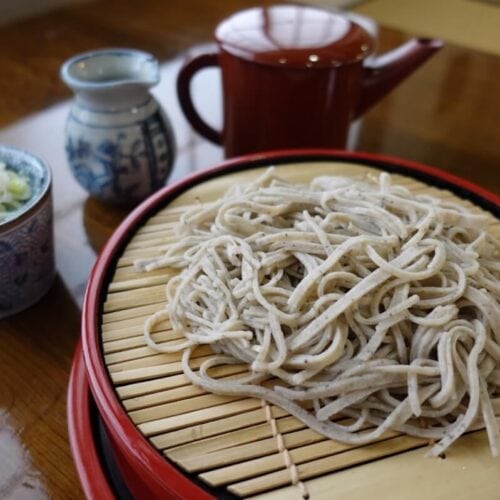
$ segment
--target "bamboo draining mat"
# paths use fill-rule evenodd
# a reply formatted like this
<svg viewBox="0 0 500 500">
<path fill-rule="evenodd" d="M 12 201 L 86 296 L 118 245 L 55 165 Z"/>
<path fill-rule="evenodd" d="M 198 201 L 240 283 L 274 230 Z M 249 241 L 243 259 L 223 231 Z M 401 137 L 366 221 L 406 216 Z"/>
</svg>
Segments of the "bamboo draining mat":
<svg viewBox="0 0 500 500">
<path fill-rule="evenodd" d="M 164 307 L 164 286 L 172 274 L 166 269 L 140 274 L 132 268 L 135 258 L 157 256 L 164 245 L 173 240 L 172 228 L 187 206 L 216 199 L 233 183 L 249 181 L 265 169 L 253 169 L 204 182 L 192 188 L 149 219 L 135 234 L 119 259 L 105 301 L 101 325 L 104 359 L 118 396 L 129 416 L 154 447 L 186 471 L 195 474 L 209 485 L 226 487 L 232 493 L 245 497 L 264 494 L 265 498 L 281 500 L 300 497 L 299 487 L 291 485 L 290 468 L 285 466 L 283 452 L 278 451 L 277 442 L 265 407 L 260 400 L 209 394 L 189 383 L 182 373 L 179 354 L 160 354 L 146 347 L 142 335 L 144 321 L 152 314 Z M 274 431 L 280 433 L 289 457 L 311 498 L 318 499 L 345 498 L 425 498 L 425 487 L 434 499 L 440 490 L 443 498 L 468 498 L 473 492 L 481 498 L 493 498 L 500 489 L 499 460 L 492 460 L 484 431 L 477 431 L 461 438 L 444 460 L 424 458 L 425 441 L 391 432 L 375 443 L 360 447 L 343 445 L 324 438 L 278 407 L 270 407 L 270 413 L 276 424 Z M 290 165 L 278 167 L 279 176 L 294 182 L 305 182 L 318 175 L 364 175 L 377 169 L 352 164 L 325 162 L 301 165 L 297 169 Z M 436 189 L 407 177 L 393 175 L 393 182 L 407 186 L 416 192 L 430 194 L 460 203 L 475 211 L 480 209 L 448 192 Z M 155 330 L 153 337 L 158 343 L 177 339 L 169 330 L 169 322 L 162 322 Z M 243 372 L 239 365 L 214 368 L 213 373 L 222 378 Z M 197 349 L 192 364 L 194 369 L 212 353 L 208 346 Z M 500 236 L 500 223 L 492 217 L 491 231 Z M 393 476 L 390 489 L 386 480 Z"/>
</svg>

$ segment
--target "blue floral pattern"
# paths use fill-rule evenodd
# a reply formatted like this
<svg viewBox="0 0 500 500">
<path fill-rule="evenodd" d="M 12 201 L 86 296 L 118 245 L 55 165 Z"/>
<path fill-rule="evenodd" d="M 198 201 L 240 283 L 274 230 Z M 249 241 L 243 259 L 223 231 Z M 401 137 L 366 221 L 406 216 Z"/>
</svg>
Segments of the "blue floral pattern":
<svg viewBox="0 0 500 500">
<path fill-rule="evenodd" d="M 133 123 L 128 126 L 104 127 L 83 123 L 71 113 L 68 119 L 66 134 L 66 152 L 69 163 L 76 180 L 92 195 L 103 200 L 116 203 L 128 203 L 140 201 L 162 186 L 169 175 L 173 162 L 173 139 L 168 122 L 159 109 L 149 117 L 140 123 Z"/>
<path fill-rule="evenodd" d="M 55 273 L 53 243 L 52 210 L 50 195 L 38 210 L 25 220 L 6 233 L 0 234 L 0 307 L 0 318 L 4 317 L 24 309 L 38 300 L 44 295 L 52 283 Z"/>
</svg>

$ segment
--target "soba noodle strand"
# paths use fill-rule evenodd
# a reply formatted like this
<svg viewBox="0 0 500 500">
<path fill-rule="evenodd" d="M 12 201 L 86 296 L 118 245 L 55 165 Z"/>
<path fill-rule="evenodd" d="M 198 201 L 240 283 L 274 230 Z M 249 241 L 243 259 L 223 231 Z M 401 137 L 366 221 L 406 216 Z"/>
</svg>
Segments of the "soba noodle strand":
<svg viewBox="0 0 500 500">
<path fill-rule="evenodd" d="M 144 327 L 148 346 L 162 352 L 183 351 L 182 367 L 192 383 L 212 393 L 256 397 L 281 407 L 318 432 L 343 443 L 359 445 L 373 441 L 391 429 L 437 442 L 428 455 L 440 455 L 464 432 L 484 422 L 493 455 L 499 455 L 499 431 L 495 413 L 500 396 L 500 243 L 486 232 L 490 218 L 467 211 L 463 206 L 422 195 L 415 195 L 402 186 L 392 186 L 389 174 L 374 178 L 317 177 L 308 185 L 293 185 L 277 178 L 272 168 L 250 185 L 233 187 L 221 200 L 185 211 L 176 229 L 178 241 L 168 246 L 161 257 L 136 262 L 140 271 L 168 267 L 180 271 L 166 286 L 166 308 L 149 319 Z M 157 344 L 150 335 L 155 323 L 169 318 L 173 330 L 185 337 L 180 343 Z M 231 381 L 214 379 L 209 372 L 215 365 L 244 364 L 249 372 Z M 196 372 L 189 367 L 194 350 L 201 344 L 211 344 L 215 354 Z M 340 415 L 356 419 L 349 426 L 336 422 Z"/>
</svg>

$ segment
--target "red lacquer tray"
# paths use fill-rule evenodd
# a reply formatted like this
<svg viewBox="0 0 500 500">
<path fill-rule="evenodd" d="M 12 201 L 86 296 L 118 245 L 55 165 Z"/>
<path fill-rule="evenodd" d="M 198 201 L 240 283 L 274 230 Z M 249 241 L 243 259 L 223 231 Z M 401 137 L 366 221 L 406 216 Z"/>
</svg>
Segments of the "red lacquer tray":
<svg viewBox="0 0 500 500">
<path fill-rule="evenodd" d="M 100 318 L 104 298 L 114 264 L 135 231 L 154 213 L 191 187 L 203 181 L 227 174 L 257 167 L 290 163 L 335 161 L 371 166 L 379 169 L 412 177 L 434 187 L 446 189 L 499 216 L 500 198 L 484 189 L 458 177 L 431 167 L 404 160 L 363 153 L 325 150 L 299 150 L 256 154 L 230 160 L 214 167 L 197 173 L 163 189 L 148 199 L 132 212 L 111 237 L 98 259 L 91 274 L 84 304 L 82 328 L 84 356 L 90 387 L 100 414 L 108 431 L 118 466 L 126 484 L 133 496 L 137 498 L 212 498 L 219 493 L 206 488 L 171 463 L 151 445 L 129 418 L 115 392 L 104 363 L 100 337 Z M 91 478 L 86 478 L 87 485 Z"/>
<path fill-rule="evenodd" d="M 97 414 L 90 391 L 82 353 L 81 347 L 79 344 L 74 355 L 68 390 L 67 412 L 68 422 L 68 430 L 72 454 L 79 479 L 86 497 L 90 499 L 111 500 L 115 498 L 110 479 L 104 469 L 102 451 L 99 446 L 95 425 Z"/>
</svg>

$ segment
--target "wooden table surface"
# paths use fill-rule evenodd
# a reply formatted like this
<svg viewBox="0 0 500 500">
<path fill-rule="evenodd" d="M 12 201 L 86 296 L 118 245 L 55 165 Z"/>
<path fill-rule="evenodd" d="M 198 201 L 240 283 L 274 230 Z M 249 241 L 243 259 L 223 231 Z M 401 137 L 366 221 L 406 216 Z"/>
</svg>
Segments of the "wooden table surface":
<svg viewBox="0 0 500 500">
<path fill-rule="evenodd" d="M 188 49 L 194 45 L 210 42 L 214 25 L 231 12 L 255 3 L 249 0 L 234 0 L 230 3 L 213 0 L 171 0 L 167 2 L 152 0 L 108 0 L 59 10 L 40 17 L 0 28 L 0 127 L 0 143 L 20 146 L 44 157 L 53 168 L 58 277 L 52 289 L 40 303 L 27 311 L 0 322 L 0 498 L 80 498 L 82 494 L 70 455 L 66 426 L 66 391 L 73 350 L 79 336 L 80 307 L 88 276 L 98 249 L 125 214 L 124 210 L 111 209 L 88 198 L 72 177 L 66 163 L 63 146 L 63 129 L 70 93 L 59 80 L 58 68 L 67 57 L 78 52 L 104 46 L 130 46 L 150 51 L 164 63 L 162 83 L 155 91 L 173 122 L 179 149 L 173 179 L 222 159 L 222 152 L 193 133 L 180 113 L 174 91 L 176 74 Z M 350 141 L 356 149 L 400 156 L 440 167 L 500 193 L 500 91 L 500 58 L 448 45 L 364 117 Z M 207 72 L 204 83 L 197 85 L 203 105 L 204 112 L 220 117 L 220 99 L 214 99 L 219 87 L 217 74 Z M 380 27 L 380 49 L 392 48 L 408 38 L 409 34 Z"/>
</svg>

